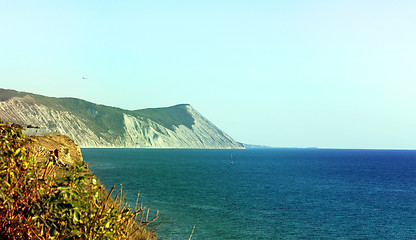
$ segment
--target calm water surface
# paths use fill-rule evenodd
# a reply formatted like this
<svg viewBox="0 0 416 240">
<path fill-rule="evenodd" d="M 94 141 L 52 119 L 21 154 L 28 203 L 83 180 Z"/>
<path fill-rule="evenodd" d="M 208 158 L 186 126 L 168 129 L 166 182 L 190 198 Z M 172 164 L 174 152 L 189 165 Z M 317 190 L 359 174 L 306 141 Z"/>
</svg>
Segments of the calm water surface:
<svg viewBox="0 0 416 240">
<path fill-rule="evenodd" d="M 347 150 L 299 149 L 227 150 L 108 149 L 82 149 L 84 160 L 93 164 L 89 167 L 109 190 L 115 184 L 123 184 L 128 193 L 126 200 L 134 205 L 138 191 L 142 202 L 154 211 L 159 210 L 162 224 L 156 231 L 161 239 L 188 239 L 194 225 L 195 231 L 192 239 L 416 239 L 416 151 L 382 150 Z M 229 164 L 232 155 L 233 164 Z"/>
</svg>

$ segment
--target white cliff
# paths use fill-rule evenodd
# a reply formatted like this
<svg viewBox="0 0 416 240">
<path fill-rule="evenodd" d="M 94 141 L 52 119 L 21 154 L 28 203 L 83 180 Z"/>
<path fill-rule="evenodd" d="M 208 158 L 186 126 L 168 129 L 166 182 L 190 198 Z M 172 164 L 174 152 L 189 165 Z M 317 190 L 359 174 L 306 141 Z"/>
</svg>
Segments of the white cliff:
<svg viewBox="0 0 416 240">
<path fill-rule="evenodd" d="M 174 126 L 170 129 L 165 127 L 153 120 L 127 113 L 122 113 L 123 117 L 123 122 L 122 122 L 124 133 L 117 135 L 113 133 L 110 128 L 107 132 L 94 132 L 88 124 L 86 120 L 79 117 L 70 112 L 62 110 L 58 110 L 38 103 L 30 96 L 28 95 L 23 98 L 19 97 L 13 97 L 4 101 L 0 101 L 0 118 L 4 121 L 18 123 L 24 126 L 29 125 L 40 127 L 39 132 L 47 132 L 53 134 L 63 134 L 67 135 L 71 138 L 81 147 L 93 147 L 158 148 L 243 148 L 244 146 L 234 140 L 215 126 L 189 105 L 186 105 L 186 110 L 194 119 L 194 123 L 191 128 L 182 125 Z M 31 133 L 35 133 L 32 128 Z"/>
<path fill-rule="evenodd" d="M 111 146 L 108 142 L 98 138 L 80 119 L 68 112 L 62 111 L 58 111 L 36 103 L 27 98 L 18 98 L 16 97 L 0 103 L 0 118 L 5 121 L 26 125 L 31 125 L 40 127 L 41 132 L 47 132 L 53 134 L 64 134 L 73 139 L 76 143 L 82 147 L 88 147 Z"/>
<path fill-rule="evenodd" d="M 191 130 L 183 125 L 181 125 L 171 130 L 149 119 L 139 118 L 130 115 L 124 114 L 125 133 L 124 142 L 126 147 L 134 147 L 169 148 L 242 148 L 242 145 L 236 142 L 230 137 L 223 132 L 205 118 L 198 112 L 189 105 L 186 106 L 188 111 L 192 116 L 194 118 L 195 122 Z"/>
</svg>

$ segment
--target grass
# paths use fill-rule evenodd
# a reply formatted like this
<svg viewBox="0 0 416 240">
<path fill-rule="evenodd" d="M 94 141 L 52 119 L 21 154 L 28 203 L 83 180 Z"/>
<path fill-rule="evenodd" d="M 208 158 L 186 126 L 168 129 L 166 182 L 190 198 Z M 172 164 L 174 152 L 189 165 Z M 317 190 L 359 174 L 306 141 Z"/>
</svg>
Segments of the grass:
<svg viewBox="0 0 416 240">
<path fill-rule="evenodd" d="M 24 137 L 19 127 L 8 124 L 4 124 L 0 122 L 0 239 L 155 239 L 155 235 L 145 229 L 145 226 L 154 221 L 157 217 L 144 223 L 142 220 L 149 210 L 141 206 L 133 208 L 126 206 L 121 188 L 113 201 L 110 196 L 114 188 L 108 194 L 99 182 L 82 161 L 73 161 L 68 168 L 57 167 L 50 163 L 46 163 L 35 149 L 41 147 L 28 138 Z"/>
<path fill-rule="evenodd" d="M 176 105 L 171 107 L 157 108 L 152 108 L 133 111 L 138 116 L 145 117 L 157 122 L 163 126 L 167 128 L 172 130 L 176 127 L 183 125 L 191 130 L 193 125 L 195 124 L 195 120 L 189 112 L 188 113 L 187 106 L 189 106 L 185 104 Z"/>
<path fill-rule="evenodd" d="M 0 89 L 0 101 L 6 101 L 13 97 L 23 97 L 27 95 L 27 94 L 23 92 L 19 92 L 14 90 Z"/>
</svg>

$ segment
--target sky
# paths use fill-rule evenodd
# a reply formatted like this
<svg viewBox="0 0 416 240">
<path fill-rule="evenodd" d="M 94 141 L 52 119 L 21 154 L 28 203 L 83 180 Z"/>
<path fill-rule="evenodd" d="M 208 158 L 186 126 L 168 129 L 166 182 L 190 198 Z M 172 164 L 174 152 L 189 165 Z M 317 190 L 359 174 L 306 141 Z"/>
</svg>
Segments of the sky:
<svg viewBox="0 0 416 240">
<path fill-rule="evenodd" d="M 279 147 L 374 148 L 416 149 L 416 9 L 416 1 L 354 0 L 345 1 L 331 0 L 307 0 L 283 1 L 275 0 L 147 1 L 74 0 L 70 1 L 0 1 L 0 87 L 55 97 L 74 97 L 100 104 L 132 110 L 188 103 L 217 126 L 239 142 Z"/>
</svg>

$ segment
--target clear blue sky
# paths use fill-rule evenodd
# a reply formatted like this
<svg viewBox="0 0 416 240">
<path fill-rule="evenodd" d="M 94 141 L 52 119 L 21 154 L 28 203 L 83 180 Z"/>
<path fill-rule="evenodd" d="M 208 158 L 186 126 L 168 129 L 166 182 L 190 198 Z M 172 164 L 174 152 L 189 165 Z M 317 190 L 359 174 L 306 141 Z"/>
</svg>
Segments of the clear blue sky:
<svg viewBox="0 0 416 240">
<path fill-rule="evenodd" d="M 240 142 L 284 147 L 385 148 L 416 148 L 416 1 L 357 0 L 287 1 L 268 0 L 208 1 L 40 1 L 0 1 L 0 87 L 58 97 L 75 97 L 102 104 L 128 109 L 169 106 L 181 103 L 189 103 L 216 125 Z"/>
</svg>

